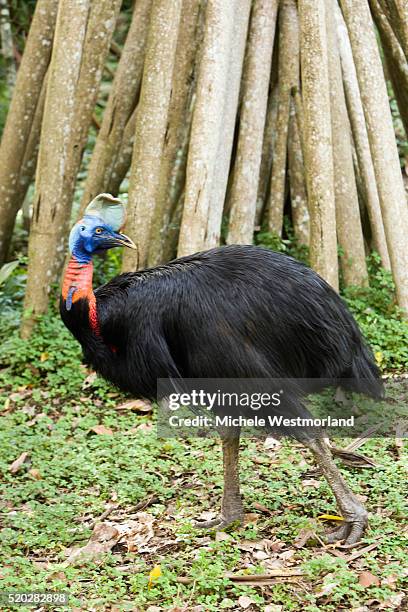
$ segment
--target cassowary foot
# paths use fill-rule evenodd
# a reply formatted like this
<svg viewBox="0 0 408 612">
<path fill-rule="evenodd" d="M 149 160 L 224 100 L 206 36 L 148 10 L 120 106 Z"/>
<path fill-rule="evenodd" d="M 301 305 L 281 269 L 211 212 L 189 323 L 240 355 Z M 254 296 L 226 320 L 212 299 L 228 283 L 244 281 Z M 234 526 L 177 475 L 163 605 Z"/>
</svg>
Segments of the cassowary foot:
<svg viewBox="0 0 408 612">
<path fill-rule="evenodd" d="M 344 545 L 352 545 L 358 542 L 361 538 L 367 526 L 368 520 L 368 515 L 365 509 L 344 480 L 335 464 L 330 450 L 325 441 L 317 439 L 315 440 L 307 440 L 307 445 L 314 455 L 322 472 L 335 495 L 340 512 L 343 518 L 342 524 L 336 529 L 328 534 L 327 538 L 330 543 L 336 542 L 338 540 L 344 540 Z"/>
<path fill-rule="evenodd" d="M 213 520 L 203 521 L 194 521 L 194 527 L 201 528 L 213 529 L 217 531 L 220 531 L 235 527 L 240 527 L 243 523 L 243 514 L 235 515 L 227 515 L 221 514 Z"/>
<path fill-rule="evenodd" d="M 345 545 L 352 545 L 356 543 L 361 539 L 368 524 L 367 511 L 361 506 L 353 511 L 353 516 L 349 516 L 339 527 L 327 534 L 326 539 L 328 543 L 334 543 L 343 539 Z"/>
</svg>

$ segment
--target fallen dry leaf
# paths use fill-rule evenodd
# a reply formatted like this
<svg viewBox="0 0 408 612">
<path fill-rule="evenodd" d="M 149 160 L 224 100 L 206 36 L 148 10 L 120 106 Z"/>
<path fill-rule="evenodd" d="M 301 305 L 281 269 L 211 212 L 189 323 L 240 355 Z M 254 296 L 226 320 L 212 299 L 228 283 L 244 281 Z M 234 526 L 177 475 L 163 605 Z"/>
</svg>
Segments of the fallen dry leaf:
<svg viewBox="0 0 408 612">
<path fill-rule="evenodd" d="M 103 425 L 97 425 L 93 427 L 89 430 L 99 435 L 113 435 L 113 430 L 109 427 L 107 427 Z"/>
<path fill-rule="evenodd" d="M 259 514 L 255 513 L 245 513 L 244 516 L 244 524 L 253 523 L 259 520 L 260 518 Z"/>
<path fill-rule="evenodd" d="M 13 474 L 15 474 L 20 471 L 24 464 L 28 459 L 29 457 L 29 453 L 27 452 L 23 452 L 9 467 L 9 471 Z"/>
<path fill-rule="evenodd" d="M 137 426 L 134 430 L 134 431 L 141 430 L 148 431 L 152 429 L 153 428 L 153 424 L 151 423 L 141 423 L 141 424 Z M 131 431 L 133 430 L 128 430 Z"/>
<path fill-rule="evenodd" d="M 401 612 L 402 612 L 403 608 L 402 607 L 403 600 L 405 599 L 405 593 L 401 592 L 391 596 L 391 597 L 386 600 L 380 603 L 378 608 L 379 610 L 388 609 L 401 610 Z"/>
<path fill-rule="evenodd" d="M 270 515 L 274 514 L 275 513 L 262 504 L 258 502 L 254 502 L 253 504 L 253 508 L 262 512 Z"/>
<path fill-rule="evenodd" d="M 379 578 L 368 571 L 363 571 L 359 576 L 359 584 L 364 587 L 368 587 L 374 585 L 379 586 L 380 582 Z"/>
<path fill-rule="evenodd" d="M 278 440 L 272 437 L 269 437 L 265 439 L 264 446 L 265 449 L 273 449 L 278 450 L 282 445 L 282 443 Z"/>
<path fill-rule="evenodd" d="M 321 481 L 311 478 L 310 479 L 306 479 L 302 480 L 302 487 L 318 488 L 322 485 Z"/>
<path fill-rule="evenodd" d="M 253 599 L 247 596 L 243 595 L 238 598 L 238 604 L 239 604 L 241 608 L 246 609 L 253 603 L 255 603 Z"/>
<path fill-rule="evenodd" d="M 28 473 L 33 479 L 38 480 L 42 480 L 42 476 L 39 470 L 37 469 L 33 468 L 29 470 Z"/>
<path fill-rule="evenodd" d="M 84 380 L 82 384 L 82 389 L 84 390 L 92 386 L 95 381 L 97 377 L 97 376 L 96 372 L 91 372 Z"/>
<path fill-rule="evenodd" d="M 296 553 L 294 550 L 288 550 L 278 554 L 279 558 L 280 558 L 286 561 L 292 558 Z"/>
<path fill-rule="evenodd" d="M 269 554 L 261 550 L 255 550 L 252 555 L 254 559 L 259 560 L 257 561 L 262 561 L 269 558 L 270 556 Z"/>
<path fill-rule="evenodd" d="M 217 542 L 222 541 L 232 540 L 232 536 L 231 535 L 227 533 L 222 531 L 219 531 L 215 533 L 215 539 Z"/>
<path fill-rule="evenodd" d="M 116 407 L 116 410 L 131 410 L 142 413 L 147 413 L 153 411 L 153 406 L 151 402 L 139 399 L 131 400 L 127 402 L 121 404 Z"/>
<path fill-rule="evenodd" d="M 387 586 L 392 589 L 396 589 L 396 584 L 398 581 L 398 576 L 394 574 L 392 574 L 381 580 L 381 586 Z"/>
<path fill-rule="evenodd" d="M 155 517 L 145 512 L 139 512 L 135 515 L 138 520 L 132 520 L 119 526 L 121 537 L 121 541 L 125 542 L 128 550 L 128 552 L 143 552 L 146 548 L 147 543 L 154 537 L 154 533 L 153 524 L 155 520 Z"/>
<path fill-rule="evenodd" d="M 327 574 L 326 578 L 326 584 L 324 584 L 320 591 L 315 594 L 316 598 L 320 598 L 328 595 L 338 586 L 338 582 L 334 579 L 334 574 Z M 332 580 L 327 580 L 330 579 Z"/>
<path fill-rule="evenodd" d="M 68 558 L 65 562 L 65 565 L 70 565 L 79 564 L 99 556 L 109 551 L 120 540 L 120 533 L 118 529 L 107 521 L 103 523 L 99 523 L 95 526 L 90 539 L 87 544 L 83 547 L 75 549 L 71 552 Z"/>
<path fill-rule="evenodd" d="M 309 540 L 316 540 L 316 536 L 315 534 L 312 530 L 308 529 L 301 529 L 296 538 L 294 541 L 294 546 L 299 549 L 304 547 Z"/>
</svg>

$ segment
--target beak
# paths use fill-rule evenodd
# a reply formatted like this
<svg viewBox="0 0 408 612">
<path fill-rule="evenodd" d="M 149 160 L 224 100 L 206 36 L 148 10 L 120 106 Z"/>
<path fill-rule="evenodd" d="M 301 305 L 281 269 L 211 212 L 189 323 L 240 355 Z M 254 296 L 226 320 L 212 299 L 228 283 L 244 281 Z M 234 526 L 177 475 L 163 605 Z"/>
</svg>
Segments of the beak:
<svg viewBox="0 0 408 612">
<path fill-rule="evenodd" d="M 120 246 L 127 247 L 132 249 L 137 250 L 137 246 L 134 243 L 129 237 L 124 234 L 120 233 L 119 233 L 115 235 L 115 246 Z"/>
</svg>

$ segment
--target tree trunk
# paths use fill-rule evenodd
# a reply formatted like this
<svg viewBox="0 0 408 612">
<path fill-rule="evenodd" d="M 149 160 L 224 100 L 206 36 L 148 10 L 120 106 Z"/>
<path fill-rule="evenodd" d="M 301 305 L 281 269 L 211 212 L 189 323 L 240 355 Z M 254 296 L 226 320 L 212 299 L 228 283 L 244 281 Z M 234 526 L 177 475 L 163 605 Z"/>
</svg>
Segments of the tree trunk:
<svg viewBox="0 0 408 612">
<path fill-rule="evenodd" d="M 276 135 L 277 131 L 276 129 L 278 109 L 278 82 L 272 83 L 272 73 L 271 75 L 271 81 L 267 112 L 263 137 L 262 151 L 257 196 L 257 205 L 255 221 L 255 226 L 260 226 L 263 218 L 269 192 L 270 181 L 273 153 L 275 146 Z"/>
<path fill-rule="evenodd" d="M 186 255 L 218 244 L 226 188 L 227 184 L 239 90 L 250 4 L 249 0 L 235 0 L 225 3 L 220 0 L 209 0 L 207 6 L 203 51 L 199 73 L 187 164 L 185 200 L 179 239 L 178 256 Z"/>
<path fill-rule="evenodd" d="M 384 53 L 386 66 L 389 74 L 406 135 L 408 135 L 408 64 L 402 49 L 389 23 L 385 14 L 383 13 L 378 0 L 370 0 L 370 6 L 380 37 Z"/>
<path fill-rule="evenodd" d="M 45 100 L 48 80 L 48 72 L 43 81 L 42 87 L 35 114 L 33 120 L 22 164 L 21 165 L 19 178 L 15 190 L 16 201 L 22 202 L 22 208 L 26 203 L 26 211 L 27 209 L 26 198 L 28 189 L 33 179 L 37 163 L 40 140 L 42 122 L 43 120 Z"/>
<path fill-rule="evenodd" d="M 368 5 L 366 0 L 360 0 L 357 4 L 352 0 L 340 0 L 349 33 L 366 120 L 370 145 L 380 200 L 392 271 L 396 289 L 398 304 L 408 315 L 408 251 L 406 247 L 406 238 L 408 234 L 408 211 L 389 103 L 379 52 Z"/>
<path fill-rule="evenodd" d="M 253 240 L 258 185 L 262 152 L 262 145 L 267 107 L 273 48 L 278 4 L 278 0 L 255 0 L 252 11 L 242 82 L 242 97 L 237 150 L 230 195 L 230 216 L 227 243 L 251 244 Z"/>
<path fill-rule="evenodd" d="M 121 144 L 118 152 L 115 156 L 115 160 L 110 177 L 106 186 L 106 192 L 116 196 L 119 194 L 120 187 L 122 182 L 126 176 L 131 164 L 134 143 L 138 106 L 136 106 L 125 127 Z"/>
<path fill-rule="evenodd" d="M 58 251 L 57 271 L 61 267 L 64 259 L 77 174 L 79 169 L 86 144 L 94 110 L 98 95 L 104 64 L 109 51 L 110 45 L 121 3 L 121 0 L 97 0 L 97 2 L 91 2 L 82 56 L 78 82 L 76 87 L 75 102 L 75 113 L 72 130 L 64 172 L 64 184 L 62 188 L 62 200 L 59 205 L 66 211 L 65 218 L 59 229 L 58 243 L 64 243 L 63 251 Z"/>
<path fill-rule="evenodd" d="M 172 182 L 172 176 L 178 153 L 181 149 L 189 122 L 187 117 L 192 88 L 192 80 L 195 68 L 194 61 L 197 51 L 200 1 L 196 0 L 184 0 L 182 8 L 179 37 L 177 45 L 167 131 L 162 154 L 160 174 L 156 198 L 156 204 L 152 221 L 150 236 L 150 244 L 148 262 L 150 266 L 156 265 L 163 262 L 165 237 L 173 210 L 172 193 L 174 186 Z"/>
<path fill-rule="evenodd" d="M 171 218 L 166 235 L 163 248 L 163 260 L 168 261 L 176 257 L 177 253 L 178 241 L 184 202 L 185 193 L 183 191 L 180 195 L 179 199 L 176 203 Z"/>
<path fill-rule="evenodd" d="M 348 109 L 362 182 L 364 188 L 367 210 L 371 228 L 373 247 L 379 253 L 383 267 L 390 270 L 390 263 L 376 181 L 368 137 L 364 114 L 354 62 L 347 30 L 340 8 L 337 4 L 333 3 L 336 22 L 344 85 Z"/>
<path fill-rule="evenodd" d="M 282 232 L 286 177 L 287 147 L 288 130 L 292 88 L 298 86 L 299 78 L 299 28 L 297 8 L 294 0 L 283 0 L 280 7 L 279 28 L 279 101 L 276 144 L 273 155 L 272 170 L 269 203 L 268 225 L 269 231 L 281 236 Z"/>
<path fill-rule="evenodd" d="M 338 241 L 341 250 L 340 263 L 344 284 L 348 286 L 368 286 L 368 276 L 365 258 L 365 253 L 356 183 L 354 172 L 349 122 L 343 86 L 339 52 L 333 11 L 329 4 L 329 10 L 326 10 L 326 21 L 328 41 L 332 134 L 337 233 Z"/>
<path fill-rule="evenodd" d="M 63 249 L 63 244 L 58 243 L 58 236 L 66 216 L 66 211 L 61 204 L 63 197 L 65 166 L 69 157 L 69 146 L 74 128 L 76 88 L 79 76 L 89 8 L 89 0 L 72 0 L 68 3 L 60 3 L 58 13 L 54 45 L 49 74 L 37 170 L 34 207 L 29 246 L 29 261 L 26 292 L 24 306 L 25 314 L 21 326 L 22 337 L 27 338 L 30 334 L 37 317 L 47 310 L 50 285 L 55 275 L 56 254 Z"/>
<path fill-rule="evenodd" d="M 117 159 L 121 152 L 121 146 L 126 125 L 134 110 L 138 100 L 143 70 L 146 40 L 151 9 L 152 0 L 138 0 L 135 6 L 131 24 L 112 85 L 108 101 L 89 167 L 88 174 L 81 203 L 80 215 L 89 202 L 97 195 L 108 190 Z"/>
<path fill-rule="evenodd" d="M 220 240 L 222 219 L 225 208 L 225 202 L 230 172 L 231 157 L 239 104 L 240 89 L 251 6 L 251 0 L 235 0 L 235 15 L 233 25 L 233 35 L 229 59 L 229 64 L 227 74 L 227 86 L 220 137 L 218 145 L 218 162 L 216 166 L 212 194 L 212 201 L 222 203 L 224 206 L 210 206 L 207 224 L 205 248 L 209 248 L 218 245 Z"/>
<path fill-rule="evenodd" d="M 37 3 L 19 70 L 2 138 L 0 149 L 0 266 L 6 257 L 14 223 L 16 213 L 22 204 L 16 197 L 16 186 L 20 174 L 20 170 L 42 86 L 49 62 L 57 12 L 58 0 L 39 0 Z"/>
<path fill-rule="evenodd" d="M 311 266 L 337 290 L 338 286 L 338 268 L 335 211 L 335 205 L 329 87 L 327 46 L 325 22 L 325 0 L 300 0 L 299 4 L 301 36 L 300 35 L 304 130 L 305 161 L 311 230 L 310 260 Z"/>
<path fill-rule="evenodd" d="M 161 162 L 168 126 L 173 74 L 182 0 L 175 0 L 170 4 L 165 0 L 154 0 L 153 5 L 148 36 L 144 73 L 138 110 L 129 189 L 129 215 L 127 228 L 137 247 L 137 251 L 125 252 L 123 260 L 123 270 L 129 270 L 147 266 L 151 225 L 154 214 L 161 167 Z"/>
<path fill-rule="evenodd" d="M 389 18 L 392 28 L 398 39 L 408 62 L 408 5 L 406 0 L 381 0 L 381 3 Z"/>
<path fill-rule="evenodd" d="M 5 62 L 6 81 L 10 91 L 14 87 L 16 76 L 16 69 L 14 57 L 14 49 L 9 8 L 7 0 L 0 0 L 0 29 L 1 53 Z"/>
<path fill-rule="evenodd" d="M 290 182 L 290 191 L 293 227 L 295 237 L 300 245 L 310 246 L 310 218 L 309 214 L 305 178 L 305 172 L 303 156 L 295 107 L 293 99 L 292 98 L 289 122 L 288 143 L 288 170 Z"/>
</svg>

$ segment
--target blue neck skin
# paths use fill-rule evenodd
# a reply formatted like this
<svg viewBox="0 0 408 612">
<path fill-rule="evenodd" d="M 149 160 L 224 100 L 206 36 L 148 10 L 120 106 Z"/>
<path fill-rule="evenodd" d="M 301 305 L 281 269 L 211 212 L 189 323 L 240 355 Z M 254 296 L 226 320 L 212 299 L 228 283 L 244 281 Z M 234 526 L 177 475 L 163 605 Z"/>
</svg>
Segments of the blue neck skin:
<svg viewBox="0 0 408 612">
<path fill-rule="evenodd" d="M 77 241 L 79 242 L 76 242 L 72 251 L 72 255 L 78 263 L 83 264 L 87 264 L 91 262 L 92 260 L 92 255 L 88 252 L 86 251 L 81 242 L 82 241 Z"/>
</svg>

